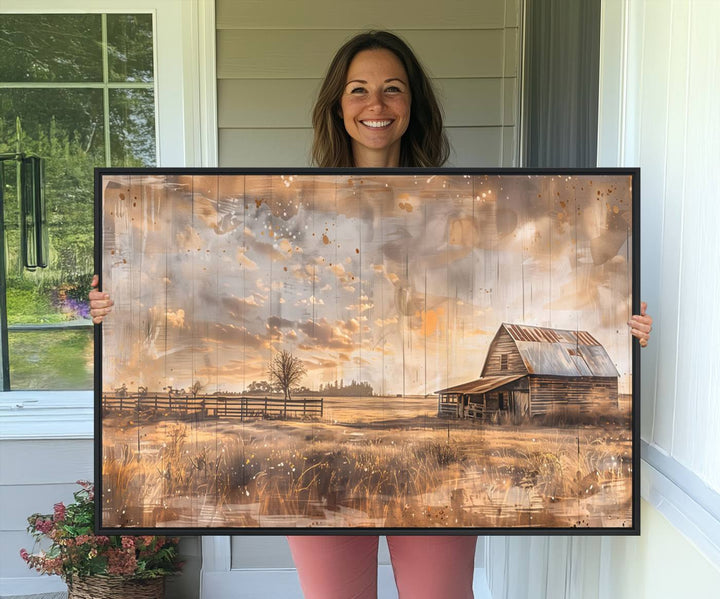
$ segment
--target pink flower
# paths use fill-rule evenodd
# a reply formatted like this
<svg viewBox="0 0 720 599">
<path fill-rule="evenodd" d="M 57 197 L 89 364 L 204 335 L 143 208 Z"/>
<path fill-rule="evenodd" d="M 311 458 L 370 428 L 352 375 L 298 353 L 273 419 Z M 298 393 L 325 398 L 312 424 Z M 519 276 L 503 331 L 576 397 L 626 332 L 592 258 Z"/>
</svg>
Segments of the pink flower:
<svg viewBox="0 0 720 599">
<path fill-rule="evenodd" d="M 35 523 L 35 528 L 43 534 L 48 534 L 53 527 L 53 523 L 51 520 L 47 520 L 40 518 L 38 518 Z"/>
<path fill-rule="evenodd" d="M 132 537 L 127 536 L 123 536 L 121 539 L 122 548 L 131 549 L 135 548 L 135 539 Z"/>
<path fill-rule="evenodd" d="M 108 573 L 118 575 L 130 575 L 134 573 L 137 566 L 137 561 L 134 552 L 130 552 L 122 549 L 111 549 L 107 551 L 108 563 Z"/>
<path fill-rule="evenodd" d="M 66 513 L 66 509 L 65 505 L 61 502 L 54 504 L 54 516 L 53 518 L 55 522 L 59 522 L 64 520 Z"/>
<path fill-rule="evenodd" d="M 24 548 L 20 550 L 20 555 L 22 559 L 26 562 L 30 562 L 29 561 L 30 556 L 26 549 L 25 550 Z"/>
</svg>

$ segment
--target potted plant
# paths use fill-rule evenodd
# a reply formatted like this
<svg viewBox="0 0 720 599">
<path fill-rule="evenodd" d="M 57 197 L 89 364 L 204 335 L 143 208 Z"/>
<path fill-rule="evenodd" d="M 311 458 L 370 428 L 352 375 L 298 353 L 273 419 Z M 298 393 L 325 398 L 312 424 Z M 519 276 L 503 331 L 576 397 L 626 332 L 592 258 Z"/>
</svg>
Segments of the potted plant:
<svg viewBox="0 0 720 599">
<path fill-rule="evenodd" d="M 53 514 L 34 514 L 29 517 L 27 530 L 36 539 L 32 554 L 22 548 L 20 554 L 30 567 L 43 574 L 60 575 L 68 584 L 68 599 L 163 599 L 165 577 L 180 571 L 181 565 L 178 554 L 178 539 L 155 536 L 103 536 L 94 534 L 94 485 L 86 481 L 77 481 L 81 488 L 74 493 L 75 501 L 67 506 L 62 503 L 55 504 Z"/>
</svg>

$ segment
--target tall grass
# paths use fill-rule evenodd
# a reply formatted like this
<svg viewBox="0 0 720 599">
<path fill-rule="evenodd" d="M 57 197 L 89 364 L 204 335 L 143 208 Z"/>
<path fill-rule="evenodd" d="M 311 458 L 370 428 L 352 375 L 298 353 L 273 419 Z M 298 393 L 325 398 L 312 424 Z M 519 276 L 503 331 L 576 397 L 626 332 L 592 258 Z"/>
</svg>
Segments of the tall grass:
<svg viewBox="0 0 720 599">
<path fill-rule="evenodd" d="M 335 518 L 347 526 L 420 526 L 575 525 L 578 519 L 555 517 L 554 504 L 584 501 L 601 490 L 607 482 L 628 479 L 629 440 L 595 429 L 562 433 L 500 426 L 481 435 L 474 429 L 455 431 L 449 442 L 444 431 L 367 431 L 359 441 L 341 433 L 342 427 L 304 423 L 257 422 L 236 433 L 229 423 L 219 430 L 200 423 L 176 423 L 159 426 L 145 435 L 139 451 L 132 441 L 133 427 L 118 428 L 108 435 L 104 451 L 103 480 L 106 517 L 110 526 L 205 526 L 209 517 L 214 525 L 263 526 L 267 518 L 280 518 L 278 525 L 293 526 L 292 520 L 322 522 Z"/>
</svg>

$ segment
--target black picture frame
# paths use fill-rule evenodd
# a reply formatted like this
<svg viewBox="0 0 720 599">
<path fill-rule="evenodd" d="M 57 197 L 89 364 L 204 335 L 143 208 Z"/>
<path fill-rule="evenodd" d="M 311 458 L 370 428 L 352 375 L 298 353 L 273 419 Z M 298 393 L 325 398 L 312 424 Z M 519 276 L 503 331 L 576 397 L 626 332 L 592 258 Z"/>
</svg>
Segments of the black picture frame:
<svg viewBox="0 0 720 599">
<path fill-rule="evenodd" d="M 95 432 L 96 530 L 103 534 L 368 534 L 639 535 L 640 350 L 625 323 L 640 305 L 640 170 L 635 168 L 531 169 L 98 168 L 95 172 L 96 234 L 95 269 L 115 304 L 111 315 L 95 329 Z M 288 399 L 282 384 L 299 364 L 300 376 Z M 286 359 L 273 379 L 268 370 L 277 355 Z"/>
</svg>

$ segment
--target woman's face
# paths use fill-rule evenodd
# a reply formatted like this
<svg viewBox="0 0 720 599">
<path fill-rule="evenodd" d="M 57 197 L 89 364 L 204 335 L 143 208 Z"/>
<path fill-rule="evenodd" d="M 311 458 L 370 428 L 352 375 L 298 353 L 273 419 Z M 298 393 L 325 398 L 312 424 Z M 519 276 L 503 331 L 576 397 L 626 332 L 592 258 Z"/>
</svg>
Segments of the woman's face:
<svg viewBox="0 0 720 599">
<path fill-rule="evenodd" d="M 399 165 L 401 139 L 409 124 L 411 105 L 411 96 L 408 78 L 402 63 L 391 51 L 383 49 L 373 49 L 359 52 L 350 63 L 340 104 L 345 128 L 352 140 L 353 159 L 356 167 L 391 167 Z"/>
</svg>

